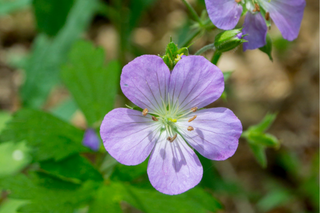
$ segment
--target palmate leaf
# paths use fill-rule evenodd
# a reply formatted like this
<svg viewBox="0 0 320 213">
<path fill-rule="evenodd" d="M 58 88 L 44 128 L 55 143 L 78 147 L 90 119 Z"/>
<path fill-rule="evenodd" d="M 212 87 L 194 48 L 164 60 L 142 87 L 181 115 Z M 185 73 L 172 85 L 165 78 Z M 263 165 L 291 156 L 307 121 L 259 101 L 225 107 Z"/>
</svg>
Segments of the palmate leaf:
<svg viewBox="0 0 320 213">
<path fill-rule="evenodd" d="M 109 62 L 106 66 L 104 62 L 105 56 L 103 48 L 95 48 L 90 42 L 78 41 L 73 47 L 69 56 L 68 62 L 63 66 L 61 76 L 64 82 L 72 94 L 77 104 L 84 114 L 89 125 L 91 125 L 98 121 L 101 121 L 108 112 L 113 109 L 115 98 L 119 84 L 120 65 L 115 61 Z"/>
<path fill-rule="evenodd" d="M 40 34 L 35 40 L 31 56 L 27 63 L 25 71 L 26 73 L 26 80 L 20 91 L 24 106 L 35 108 L 41 107 L 48 95 L 51 89 L 59 80 L 60 67 L 66 60 L 69 51 L 73 44 L 79 37 L 81 33 L 85 30 L 97 8 L 97 0 L 77 0 L 71 9 L 65 24 L 54 39 L 52 40 L 44 34 Z"/>
<path fill-rule="evenodd" d="M 110 184 L 102 186 L 89 208 L 89 213 L 112 212 L 122 212 L 120 208 L 120 203 L 125 202 L 145 213 L 152 213 L 173 212 L 186 213 L 195 212 L 200 213 L 215 212 L 222 208 L 221 204 L 212 196 L 199 187 L 194 188 L 182 194 L 173 196 L 163 194 L 150 187 L 145 188 L 137 187 L 119 182 L 111 182 Z"/>
<path fill-rule="evenodd" d="M 56 160 L 60 160 L 70 155 L 89 150 L 82 145 L 82 141 L 84 132 L 65 122 L 45 112 L 28 109 L 24 109 L 19 111 L 14 115 L 12 120 L 8 123 L 5 129 L 0 133 L 0 143 L 10 141 L 17 142 L 26 141 L 26 144 L 31 147 L 34 160 L 46 160 L 52 158 Z"/>
<path fill-rule="evenodd" d="M 82 185 L 64 181 L 43 173 L 32 173 L 27 176 L 21 174 L 0 181 L 0 186 L 4 189 L 9 190 L 9 197 L 19 199 L 30 201 L 19 208 L 19 212 L 48 212 L 52 213 L 73 212 L 80 205 L 89 201 L 96 191 L 98 184 L 91 181 L 86 182 Z"/>
</svg>

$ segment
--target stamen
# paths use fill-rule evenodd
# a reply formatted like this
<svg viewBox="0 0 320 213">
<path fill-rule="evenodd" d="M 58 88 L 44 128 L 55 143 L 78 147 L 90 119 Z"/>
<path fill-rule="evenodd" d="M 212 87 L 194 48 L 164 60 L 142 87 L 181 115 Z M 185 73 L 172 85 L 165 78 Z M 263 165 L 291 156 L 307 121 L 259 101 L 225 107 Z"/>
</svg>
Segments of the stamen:
<svg viewBox="0 0 320 213">
<path fill-rule="evenodd" d="M 193 112 L 196 112 L 198 108 L 199 107 L 195 107 L 191 108 L 192 113 Z"/>
<path fill-rule="evenodd" d="M 146 108 L 142 111 L 142 115 L 145 116 L 148 114 L 148 109 Z"/>
<path fill-rule="evenodd" d="M 197 115 L 195 115 L 190 119 L 187 121 L 190 122 L 196 119 Z"/>
<path fill-rule="evenodd" d="M 158 119 L 154 116 L 152 116 L 152 120 L 154 121 L 158 121 Z"/>
<path fill-rule="evenodd" d="M 188 126 L 187 130 L 190 131 L 194 130 L 195 129 L 191 126 Z"/>
<path fill-rule="evenodd" d="M 176 139 L 177 135 L 176 133 L 171 139 L 170 135 L 167 139 L 168 140 L 171 142 L 172 142 Z"/>
<path fill-rule="evenodd" d="M 240 3 L 242 1 L 240 0 L 235 0 L 236 3 Z"/>
<path fill-rule="evenodd" d="M 259 4 L 255 3 L 255 10 L 259 12 L 260 12 L 260 8 Z"/>
<path fill-rule="evenodd" d="M 269 12 L 266 12 L 265 17 L 265 18 L 268 22 L 270 18 L 270 16 Z"/>
</svg>

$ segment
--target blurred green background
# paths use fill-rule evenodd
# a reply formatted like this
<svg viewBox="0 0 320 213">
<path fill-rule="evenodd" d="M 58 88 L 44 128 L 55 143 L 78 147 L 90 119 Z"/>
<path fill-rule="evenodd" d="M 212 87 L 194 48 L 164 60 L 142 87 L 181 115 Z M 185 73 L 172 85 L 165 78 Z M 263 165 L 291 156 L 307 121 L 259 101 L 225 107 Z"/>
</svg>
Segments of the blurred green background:
<svg viewBox="0 0 320 213">
<path fill-rule="evenodd" d="M 130 167 L 118 164 L 102 147 L 98 152 L 94 152 L 81 145 L 84 131 L 89 126 L 98 132 L 100 121 L 106 113 L 115 107 L 123 107 L 129 103 L 120 91 L 119 78 L 122 67 L 137 56 L 144 54 L 163 55 L 171 37 L 179 45 L 185 44 L 190 36 L 196 35 L 189 49 L 190 55 L 213 41 L 219 30 L 200 31 L 187 9 L 181 0 L 30 0 L 0 0 L 0 191 L 0 213 L 29 212 L 76 212 L 80 213 L 113 212 L 225 212 L 248 213 L 259 212 L 282 213 L 308 213 L 319 212 L 319 0 L 308 0 L 298 39 L 292 42 L 285 41 L 274 24 L 269 31 L 273 44 L 273 63 L 264 52 L 257 50 L 243 52 L 241 47 L 223 54 L 218 64 L 218 68 L 229 75 L 224 96 L 208 107 L 224 106 L 231 109 L 239 117 L 245 130 L 261 122 L 267 113 L 277 113 L 276 118 L 271 115 L 270 128 L 266 132 L 278 138 L 280 145 L 269 148 L 253 145 L 242 138 L 235 155 L 226 161 L 214 162 L 200 157 L 204 168 L 204 176 L 199 186 L 181 195 L 175 196 L 163 195 L 151 187 L 146 174 L 147 161 L 138 166 Z M 188 0 L 200 16 L 206 20 L 204 0 Z M 210 59 L 212 52 L 208 51 L 203 55 Z"/>
</svg>

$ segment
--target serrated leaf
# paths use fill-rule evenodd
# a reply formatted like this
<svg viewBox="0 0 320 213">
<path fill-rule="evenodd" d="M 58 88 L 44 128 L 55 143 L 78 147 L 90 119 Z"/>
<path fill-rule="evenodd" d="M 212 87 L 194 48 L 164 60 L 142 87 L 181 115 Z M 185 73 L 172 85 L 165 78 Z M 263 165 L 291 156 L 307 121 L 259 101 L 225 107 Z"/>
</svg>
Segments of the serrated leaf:
<svg viewBox="0 0 320 213">
<path fill-rule="evenodd" d="M 41 34 L 36 38 L 31 55 L 26 67 L 26 80 L 20 91 L 24 106 L 35 108 L 39 108 L 44 103 L 52 88 L 59 80 L 59 76 L 60 66 L 66 61 L 67 55 L 73 43 L 87 27 L 97 7 L 97 0 L 88 1 L 86 0 L 77 0 L 73 7 L 71 9 L 64 27 L 58 33 L 54 40 L 49 39 L 45 34 Z"/>
<path fill-rule="evenodd" d="M 266 45 L 260 48 L 259 48 L 262 52 L 266 53 L 271 61 L 273 61 L 272 52 L 272 41 L 269 35 L 270 34 L 267 34 L 266 39 Z"/>
<path fill-rule="evenodd" d="M 4 179 L 0 182 L 0 186 L 7 190 L 10 192 L 9 197 L 19 199 L 23 199 L 29 201 L 28 203 L 19 208 L 19 212 L 46 212 L 55 213 L 68 212 L 72 212 L 81 204 L 89 201 L 98 187 L 98 184 L 90 181 L 83 184 L 82 185 L 64 181 L 42 173 L 31 173 L 28 177 L 22 174 L 12 177 Z"/>
<path fill-rule="evenodd" d="M 89 161 L 83 157 L 77 154 L 72 156 L 71 156 L 60 161 L 49 160 L 40 162 L 40 168 L 49 173 L 58 177 L 59 177 L 82 182 L 89 180 L 98 181 L 103 181 L 103 178 L 99 171 L 95 169 Z"/>
<path fill-rule="evenodd" d="M 0 18 L 3 15 L 5 15 L 21 9 L 25 8 L 30 5 L 31 5 L 32 0 L 13 0 L 15 1 L 9 0 L 0 0 Z"/>
<path fill-rule="evenodd" d="M 47 34 L 48 35 L 52 36 L 56 35 L 66 22 L 67 16 L 75 1 L 76 0 L 33 0 L 33 6 L 38 30 Z"/>
<path fill-rule="evenodd" d="M 263 132 L 267 130 L 271 126 L 275 119 L 276 119 L 277 115 L 276 113 L 268 113 L 259 124 L 252 126 L 249 128 L 250 131 Z"/>
<path fill-rule="evenodd" d="M 120 65 L 115 61 L 109 62 L 106 66 L 104 62 L 105 56 L 103 48 L 95 48 L 90 42 L 78 41 L 73 47 L 70 53 L 68 62 L 63 66 L 61 76 L 64 82 L 72 94 L 77 104 L 84 114 L 89 125 L 93 125 L 96 121 L 101 121 L 108 112 L 113 109 L 115 98 L 119 84 Z"/>
<path fill-rule="evenodd" d="M 258 163 L 264 168 L 266 168 L 267 164 L 267 160 L 266 156 L 265 149 L 263 146 L 257 145 L 253 143 L 249 143 L 249 148 L 250 146 L 251 150 L 253 153 Z"/>
<path fill-rule="evenodd" d="M 82 141 L 84 132 L 65 122 L 45 112 L 28 109 L 24 109 L 19 111 L 14 115 L 12 120 L 8 123 L 5 129 L 0 133 L 0 143 L 8 141 L 18 142 L 25 141 L 27 145 L 33 148 L 31 151 L 35 160 L 46 160 L 52 158 L 56 160 L 60 160 L 70 155 L 89 150 L 82 145 Z"/>
</svg>

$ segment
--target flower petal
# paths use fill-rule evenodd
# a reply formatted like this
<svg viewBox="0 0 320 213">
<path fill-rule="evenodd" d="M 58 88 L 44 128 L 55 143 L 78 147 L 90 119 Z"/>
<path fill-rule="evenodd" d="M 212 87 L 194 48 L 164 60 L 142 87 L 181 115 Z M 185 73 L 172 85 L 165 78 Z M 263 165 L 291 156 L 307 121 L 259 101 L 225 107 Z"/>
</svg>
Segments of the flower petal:
<svg viewBox="0 0 320 213">
<path fill-rule="evenodd" d="M 241 5 L 235 2 L 235 0 L 205 0 L 206 7 L 210 18 L 214 25 L 219 28 L 225 30 L 229 30 L 234 28 L 238 22 L 241 16 L 242 11 L 243 9 Z"/>
<path fill-rule="evenodd" d="M 304 9 L 306 4 L 305 0 L 272 0 L 270 1 L 262 1 L 263 6 L 270 14 L 270 16 L 276 25 L 279 29 L 281 33 L 284 38 L 290 41 L 296 39 L 299 33 L 301 23 L 303 16 Z"/>
<path fill-rule="evenodd" d="M 142 163 L 148 156 L 152 150 L 160 135 L 160 127 L 158 123 L 153 121 L 150 115 L 142 116 L 141 112 L 139 111 L 123 108 L 117 108 L 108 113 L 105 117 L 101 125 L 100 130 L 100 134 L 106 149 L 112 157 L 113 157 L 119 162 L 126 165 L 136 165 Z"/>
<path fill-rule="evenodd" d="M 170 70 L 160 57 L 152 55 L 144 55 L 134 59 L 134 60 L 130 62 L 123 68 L 121 76 L 121 89 L 128 99 L 138 106 L 143 109 L 147 108 L 151 112 L 160 112 L 166 108 L 163 105 L 162 100 L 165 101 L 167 97 L 168 90 L 167 89 L 169 82 L 170 74 Z"/>
<path fill-rule="evenodd" d="M 169 88 L 170 102 L 170 107 L 174 110 L 179 108 L 181 112 L 182 111 L 189 111 L 192 107 L 196 107 L 201 108 L 213 102 L 219 98 L 224 90 L 224 78 L 222 73 L 220 69 L 214 65 L 205 58 L 201 56 L 187 56 L 179 61 L 174 68 L 172 72 L 171 77 Z"/>
<path fill-rule="evenodd" d="M 185 137 L 185 140 L 203 156 L 212 160 L 224 160 L 232 156 L 235 152 L 238 146 L 238 141 L 240 136 L 242 132 L 242 126 L 240 120 L 236 117 L 232 111 L 226 108 L 213 108 L 209 109 L 205 109 L 192 113 L 198 116 L 191 123 L 186 120 L 178 121 L 177 124 L 179 128 L 180 133 Z M 194 130 L 190 131 L 187 130 L 188 126 L 192 126 Z"/>
<path fill-rule="evenodd" d="M 163 193 L 173 195 L 182 193 L 192 188 L 197 185 L 200 181 L 202 177 L 203 171 L 202 166 L 197 156 L 194 152 L 183 140 L 179 135 L 173 142 L 169 142 L 166 138 L 165 134 L 162 134 L 161 138 L 156 145 L 150 157 L 147 171 L 148 173 L 149 179 L 154 188 Z"/>
<path fill-rule="evenodd" d="M 243 43 L 243 50 L 245 51 L 248 49 L 252 50 L 255 49 L 262 47 L 266 44 L 267 26 L 264 19 L 260 13 L 252 14 L 251 12 L 247 12 L 244 23 L 243 30 L 243 34 L 249 34 L 243 38 L 249 42 L 247 42 Z"/>
</svg>

